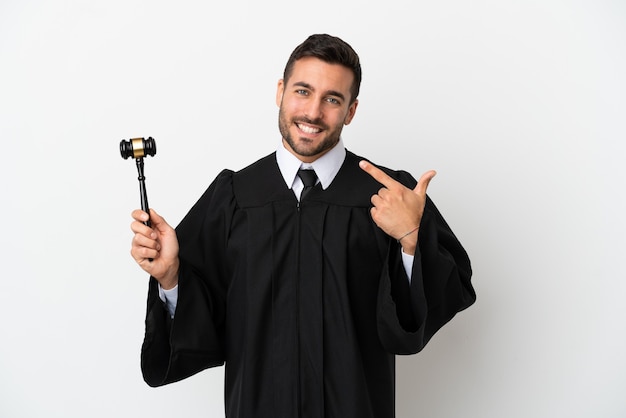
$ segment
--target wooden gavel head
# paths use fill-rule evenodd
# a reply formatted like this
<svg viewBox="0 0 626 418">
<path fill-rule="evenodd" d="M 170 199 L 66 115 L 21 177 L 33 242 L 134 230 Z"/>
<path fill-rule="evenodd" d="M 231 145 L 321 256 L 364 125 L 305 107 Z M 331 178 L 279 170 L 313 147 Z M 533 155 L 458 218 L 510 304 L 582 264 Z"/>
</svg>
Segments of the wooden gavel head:
<svg viewBox="0 0 626 418">
<path fill-rule="evenodd" d="M 135 138 L 128 140 L 122 140 L 120 143 L 120 151 L 122 158 L 126 159 L 132 157 L 137 159 L 146 156 L 154 156 L 156 153 L 156 145 L 155 140 L 151 137 L 146 139 L 142 138 Z"/>
</svg>

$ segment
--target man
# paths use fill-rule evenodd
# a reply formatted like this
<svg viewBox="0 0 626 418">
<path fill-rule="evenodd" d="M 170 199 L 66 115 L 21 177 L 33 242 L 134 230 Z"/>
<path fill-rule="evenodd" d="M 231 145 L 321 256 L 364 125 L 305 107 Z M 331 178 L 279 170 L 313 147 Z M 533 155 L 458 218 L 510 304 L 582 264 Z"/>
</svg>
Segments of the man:
<svg viewBox="0 0 626 418">
<path fill-rule="evenodd" d="M 151 211 L 152 229 L 142 224 L 149 216 L 140 210 L 134 211 L 132 256 L 151 277 L 141 367 L 147 384 L 157 386 L 183 379 L 206 368 L 225 364 L 225 408 L 227 417 L 264 418 L 328 417 L 347 418 L 394 418 L 394 354 L 418 353 L 440 327 L 475 301 L 469 257 L 425 192 L 435 171 L 426 172 L 417 183 L 408 173 L 381 168 L 345 150 L 340 136 L 343 126 L 351 122 L 357 110 L 361 71 L 358 55 L 341 39 L 327 35 L 312 35 L 293 51 L 278 86 L 276 98 L 282 142 L 277 151 L 238 172 L 223 170 L 174 231 L 158 213 Z"/>
</svg>

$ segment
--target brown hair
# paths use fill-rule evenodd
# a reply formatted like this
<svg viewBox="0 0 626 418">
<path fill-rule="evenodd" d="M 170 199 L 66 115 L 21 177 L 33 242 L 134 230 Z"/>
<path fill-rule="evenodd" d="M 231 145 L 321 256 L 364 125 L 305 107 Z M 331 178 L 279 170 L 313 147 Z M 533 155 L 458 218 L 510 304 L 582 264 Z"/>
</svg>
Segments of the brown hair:
<svg viewBox="0 0 626 418">
<path fill-rule="evenodd" d="M 291 75 L 295 62 L 300 59 L 306 57 L 314 57 L 331 64 L 339 64 L 352 70 L 354 78 L 351 88 L 351 96 L 350 103 L 354 102 L 358 96 L 362 77 L 360 61 L 358 55 L 351 46 L 341 39 L 327 34 L 315 34 L 310 36 L 302 43 L 295 48 L 288 60 L 284 70 L 283 79 L 286 83 Z"/>
</svg>

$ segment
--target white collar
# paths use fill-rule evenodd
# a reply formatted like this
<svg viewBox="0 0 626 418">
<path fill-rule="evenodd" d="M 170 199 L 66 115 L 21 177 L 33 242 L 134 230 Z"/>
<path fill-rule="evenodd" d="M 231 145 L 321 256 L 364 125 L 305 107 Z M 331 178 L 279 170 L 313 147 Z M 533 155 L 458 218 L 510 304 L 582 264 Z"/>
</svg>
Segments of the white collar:
<svg viewBox="0 0 626 418">
<path fill-rule="evenodd" d="M 298 172 L 300 168 L 314 169 L 323 189 L 327 189 L 334 179 L 345 159 L 346 151 L 341 138 L 338 143 L 330 150 L 322 156 L 311 163 L 304 163 L 286 149 L 281 141 L 277 149 L 276 154 L 277 163 L 287 187 L 292 188 Z"/>
</svg>

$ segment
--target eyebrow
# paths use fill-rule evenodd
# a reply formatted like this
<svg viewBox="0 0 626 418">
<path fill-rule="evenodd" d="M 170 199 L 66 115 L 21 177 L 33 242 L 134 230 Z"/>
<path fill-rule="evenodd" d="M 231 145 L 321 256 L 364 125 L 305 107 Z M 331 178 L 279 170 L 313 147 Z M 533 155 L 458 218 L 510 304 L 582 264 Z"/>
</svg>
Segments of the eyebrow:
<svg viewBox="0 0 626 418">
<path fill-rule="evenodd" d="M 308 83 L 301 81 L 297 82 L 294 82 L 293 86 L 297 86 L 306 88 L 310 90 L 315 91 L 315 89 Z M 342 100 L 345 100 L 345 96 L 341 93 L 337 91 L 331 90 L 330 90 L 326 92 L 326 95 L 336 96 Z"/>
</svg>

